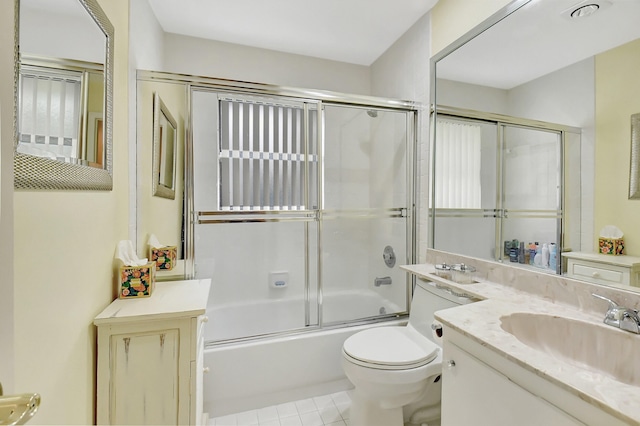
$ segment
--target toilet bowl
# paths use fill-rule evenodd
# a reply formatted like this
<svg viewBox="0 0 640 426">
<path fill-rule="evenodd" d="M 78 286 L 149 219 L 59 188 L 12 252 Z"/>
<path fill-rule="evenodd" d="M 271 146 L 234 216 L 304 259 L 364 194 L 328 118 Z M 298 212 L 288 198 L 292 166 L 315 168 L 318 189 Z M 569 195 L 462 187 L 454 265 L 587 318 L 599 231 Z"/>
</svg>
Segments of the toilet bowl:
<svg viewBox="0 0 640 426">
<path fill-rule="evenodd" d="M 459 305 L 465 302 L 449 295 L 439 294 L 440 290 L 433 288 L 427 283 L 418 283 L 415 288 L 411 306 L 409 323 L 405 326 L 378 327 L 359 332 L 345 340 L 342 352 L 342 364 L 345 374 L 354 386 L 350 416 L 350 425 L 355 426 L 400 426 L 404 424 L 403 408 L 413 403 L 420 409 L 419 400 L 440 402 L 440 388 L 439 383 L 442 366 L 442 350 L 430 333 L 433 320 L 433 313 L 438 310 Z M 429 386 L 435 382 L 438 386 Z"/>
</svg>

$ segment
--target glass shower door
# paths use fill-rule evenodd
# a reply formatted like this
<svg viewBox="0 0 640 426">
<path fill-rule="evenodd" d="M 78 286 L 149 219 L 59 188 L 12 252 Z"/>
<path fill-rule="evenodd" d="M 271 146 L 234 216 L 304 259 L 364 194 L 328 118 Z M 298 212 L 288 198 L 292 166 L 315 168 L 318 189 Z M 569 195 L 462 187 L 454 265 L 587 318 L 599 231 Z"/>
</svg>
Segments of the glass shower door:
<svg viewBox="0 0 640 426">
<path fill-rule="evenodd" d="M 552 246 L 559 247 L 562 218 L 561 188 L 562 184 L 562 154 L 561 132 L 523 127 L 503 125 L 502 152 L 502 193 L 500 209 L 502 214 L 500 241 L 506 242 L 516 240 L 526 248 L 533 244 L 539 243 L 540 257 L 536 260 L 520 258 L 510 259 L 504 250 L 498 250 L 502 260 L 528 264 L 543 269 L 551 270 L 548 260 L 543 260 L 542 248 L 545 244 L 549 251 Z"/>
<path fill-rule="evenodd" d="M 318 308 L 310 303 L 309 296 L 318 293 L 317 252 L 319 227 L 317 214 L 318 196 L 318 105 L 296 100 L 216 92 L 195 87 L 192 91 L 193 171 L 194 270 L 196 278 L 212 278 L 212 288 L 208 305 L 209 326 L 206 341 L 217 342 L 241 339 L 319 326 Z"/>
<path fill-rule="evenodd" d="M 412 189 L 410 161 L 413 152 L 412 113 L 324 104 L 325 132 L 323 164 L 324 168 L 324 197 L 321 228 L 322 324 L 332 324 L 407 312 L 408 279 L 406 273 L 398 266 L 411 262 L 413 257 L 411 217 Z"/>
</svg>

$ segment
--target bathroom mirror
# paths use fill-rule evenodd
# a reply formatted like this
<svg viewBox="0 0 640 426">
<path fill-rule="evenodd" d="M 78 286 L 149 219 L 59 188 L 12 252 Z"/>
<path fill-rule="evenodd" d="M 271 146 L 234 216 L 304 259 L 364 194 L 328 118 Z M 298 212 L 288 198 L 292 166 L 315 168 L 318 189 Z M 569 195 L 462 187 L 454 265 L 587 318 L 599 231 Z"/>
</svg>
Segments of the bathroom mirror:
<svg viewBox="0 0 640 426">
<path fill-rule="evenodd" d="M 114 33 L 113 27 L 96 0 L 18 0 L 19 4 L 19 86 L 16 102 L 18 122 L 18 136 L 15 147 L 15 189 L 84 190 L 112 190 L 112 120 Z"/>
<path fill-rule="evenodd" d="M 138 177 L 137 205 L 137 250 L 139 257 L 148 257 L 149 239 L 153 234 L 163 246 L 177 246 L 177 259 L 175 267 L 171 270 L 158 270 L 156 276 L 157 280 L 181 279 L 185 277 L 184 257 L 185 259 L 184 238 L 185 227 L 183 211 L 185 179 L 184 175 L 185 141 L 187 117 L 187 84 L 176 81 L 164 81 L 155 73 L 138 70 L 136 99 L 137 113 L 137 140 L 136 165 Z"/>
<path fill-rule="evenodd" d="M 175 120 L 162 100 L 159 94 L 155 92 L 154 96 L 153 115 L 154 113 L 153 127 L 153 194 L 157 196 L 171 199 L 175 199 L 175 178 L 177 146 L 177 125 Z"/>
<path fill-rule="evenodd" d="M 580 150 L 563 154 L 565 167 L 579 168 L 579 194 L 566 192 L 562 195 L 567 203 L 575 194 L 581 198 L 576 203 L 580 225 L 579 237 L 563 248 L 567 250 L 595 252 L 598 230 L 609 223 L 623 229 L 628 254 L 640 255 L 640 233 L 637 227 L 637 219 L 640 209 L 637 201 L 629 199 L 637 183 L 638 157 L 629 123 L 630 116 L 640 111 L 640 98 L 637 94 L 637 71 L 640 67 L 640 28 L 635 21 L 640 14 L 640 1 L 589 1 L 596 13 L 589 16 L 573 11 L 588 2 L 576 0 L 515 0 L 432 58 L 432 99 L 435 121 L 439 111 L 458 109 L 491 113 L 499 120 L 502 116 L 520 117 L 527 120 L 556 123 L 580 129 Z M 522 168 L 513 186 L 535 185 L 542 175 L 534 161 Z M 434 245 L 431 240 L 432 248 L 454 251 Z"/>
</svg>

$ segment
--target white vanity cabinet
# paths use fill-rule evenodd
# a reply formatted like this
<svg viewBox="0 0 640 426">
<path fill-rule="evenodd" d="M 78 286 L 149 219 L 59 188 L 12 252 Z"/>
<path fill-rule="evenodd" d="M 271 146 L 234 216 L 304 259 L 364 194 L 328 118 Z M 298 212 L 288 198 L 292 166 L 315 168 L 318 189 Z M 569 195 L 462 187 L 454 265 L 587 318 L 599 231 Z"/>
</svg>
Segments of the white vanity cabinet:
<svg viewBox="0 0 640 426">
<path fill-rule="evenodd" d="M 149 298 L 116 300 L 94 319 L 98 336 L 97 389 L 97 423 L 101 424 L 178 425 L 198 425 L 203 423 L 203 350 L 204 344 L 203 329 L 207 319 L 205 315 L 211 280 L 190 280 L 184 281 L 159 282 Z"/>
<path fill-rule="evenodd" d="M 592 283 L 619 286 L 629 286 L 640 287 L 640 257 L 621 255 L 616 256 L 596 253 L 574 252 L 561 253 L 567 264 L 566 275 L 571 278 L 587 281 Z"/>
<path fill-rule="evenodd" d="M 498 354 L 490 349 L 448 328 L 444 328 L 442 387 L 442 409 L 441 422 L 442 426 L 454 426 L 470 424 L 483 425 L 509 425 L 534 426 L 545 425 L 562 426 L 585 425 L 624 425 L 624 423 L 585 401 Z"/>
<path fill-rule="evenodd" d="M 443 366 L 442 426 L 471 424 L 484 425 L 506 425 L 515 424 L 526 426 L 552 425 L 556 426 L 569 425 L 585 425 L 559 409 L 512 382 L 508 378 L 450 342 L 446 342 L 444 350 L 447 358 Z"/>
</svg>

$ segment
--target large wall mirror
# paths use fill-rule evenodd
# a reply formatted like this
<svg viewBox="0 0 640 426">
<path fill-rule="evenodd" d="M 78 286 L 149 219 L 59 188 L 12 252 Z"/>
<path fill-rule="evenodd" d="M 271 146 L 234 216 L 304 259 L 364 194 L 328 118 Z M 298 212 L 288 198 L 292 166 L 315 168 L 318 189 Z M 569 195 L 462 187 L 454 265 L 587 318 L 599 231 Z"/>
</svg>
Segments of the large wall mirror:
<svg viewBox="0 0 640 426">
<path fill-rule="evenodd" d="M 15 153 L 15 185 L 16 189 L 112 190 L 112 121 L 114 29 L 96 0 L 18 0 L 19 4 L 19 71 L 17 99 L 18 134 Z"/>
<path fill-rule="evenodd" d="M 437 249 L 493 260 L 510 261 L 506 243 L 517 239 L 526 246 L 535 238 L 557 244 L 559 251 L 597 252 L 598 231 L 605 225 L 614 224 L 624 231 L 627 254 L 640 256 L 640 231 L 637 226 L 640 203 L 630 198 L 638 178 L 638 148 L 632 144 L 632 116 L 640 111 L 640 26 L 636 22 L 640 12 L 639 1 L 514 0 L 506 7 L 435 56 L 432 61 L 433 130 L 432 150 L 445 131 L 438 120 L 445 120 L 451 129 L 476 129 L 479 134 L 496 134 L 502 143 L 491 158 L 478 160 L 478 176 L 493 182 L 494 188 L 485 192 L 477 203 L 466 209 L 451 207 L 447 219 L 432 225 L 430 245 Z M 556 235 L 526 232 L 507 234 L 510 224 L 532 220 L 534 231 L 546 216 L 551 224 L 555 216 L 565 218 Z M 483 204 L 485 199 L 498 199 L 499 209 L 506 208 L 505 194 L 511 195 L 517 208 L 498 225 L 482 226 L 495 219 Z M 441 186 L 437 162 L 431 188 L 434 195 Z M 485 167 L 496 168 L 496 162 L 508 165 L 489 176 Z M 470 235 L 467 241 L 483 241 L 477 251 L 471 244 L 457 243 Z M 496 232 L 484 232 L 498 227 L 503 231 L 499 239 Z M 452 232 L 445 238 L 437 235 L 442 229 Z M 467 224 L 446 227 L 447 221 Z M 485 217 L 471 218 L 477 212 L 485 213 Z M 551 271 L 561 273 L 563 266 L 559 265 Z M 443 154 L 436 149 L 433 159 Z"/>
</svg>

